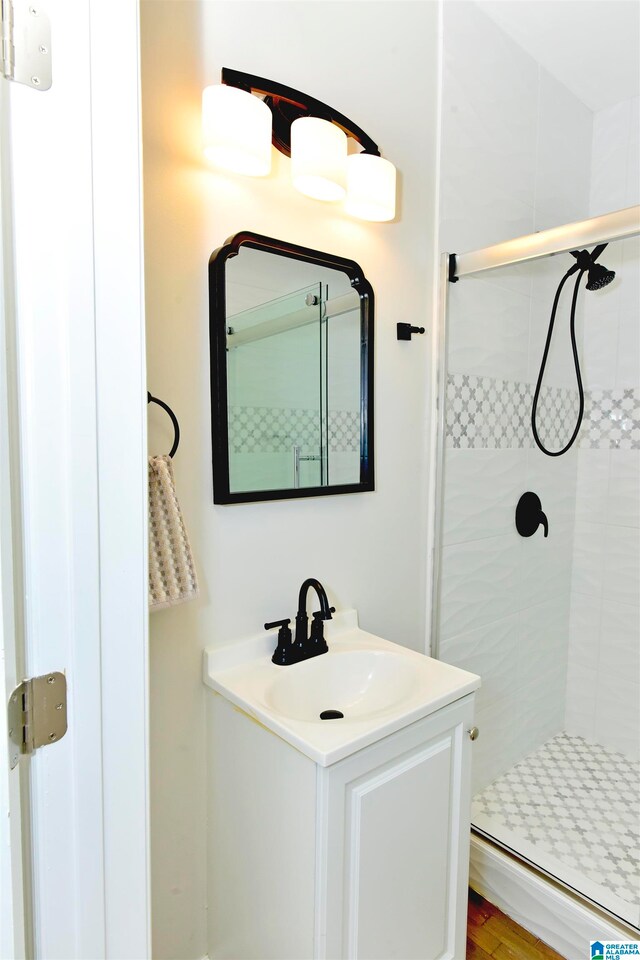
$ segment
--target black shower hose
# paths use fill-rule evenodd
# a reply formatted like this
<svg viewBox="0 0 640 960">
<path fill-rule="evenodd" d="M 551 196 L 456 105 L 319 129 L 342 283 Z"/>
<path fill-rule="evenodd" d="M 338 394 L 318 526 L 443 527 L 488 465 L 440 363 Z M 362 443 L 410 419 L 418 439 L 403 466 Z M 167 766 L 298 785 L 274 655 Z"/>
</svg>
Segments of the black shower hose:
<svg viewBox="0 0 640 960">
<path fill-rule="evenodd" d="M 585 270 L 574 265 L 563 277 L 557 289 L 553 304 L 543 356 L 534 395 L 531 418 L 532 430 L 535 442 L 541 451 L 548 456 L 553 457 L 561 456 L 571 448 L 580 430 L 584 413 L 584 395 L 575 332 L 575 315 L 579 286 Z M 550 450 L 545 447 L 540 439 L 536 426 L 536 419 L 537 407 L 545 368 L 550 347 L 558 304 L 563 287 L 567 279 L 579 269 L 578 276 L 575 283 L 571 306 L 570 323 L 570 334 L 579 399 L 579 410 L 576 425 L 572 435 L 568 442 L 562 449 L 555 451 Z"/>
</svg>

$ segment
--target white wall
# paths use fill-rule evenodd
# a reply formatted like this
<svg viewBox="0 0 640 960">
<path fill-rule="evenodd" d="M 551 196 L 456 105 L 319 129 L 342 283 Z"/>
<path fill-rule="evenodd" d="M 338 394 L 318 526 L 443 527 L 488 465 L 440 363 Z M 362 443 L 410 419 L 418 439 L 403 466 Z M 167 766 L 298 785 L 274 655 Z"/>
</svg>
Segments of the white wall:
<svg viewBox="0 0 640 960">
<path fill-rule="evenodd" d="M 425 645 L 426 572 L 429 336 L 398 344 L 395 338 L 396 321 L 419 323 L 430 328 L 433 287 L 438 51 L 438 4 L 406 2 L 163 2 L 142 2 L 146 250 L 149 389 L 174 407 L 183 433 L 175 464 L 177 484 L 202 583 L 199 601 L 153 614 L 151 623 L 152 829 L 154 957 L 200 957 L 205 951 L 205 814 L 204 689 L 200 680 L 201 652 L 206 645 L 232 642 L 254 632 L 266 620 L 294 614 L 299 585 L 306 576 L 320 577 L 336 607 L 357 606 L 364 627 L 419 650 Z M 369 494 L 228 507 L 212 505 L 208 338 L 207 264 L 210 253 L 229 236 L 243 228 L 355 259 L 363 268 L 376 294 L 376 491 Z M 264 181 L 239 178 L 205 169 L 199 148 L 199 109 L 202 86 L 218 81 L 222 65 L 268 77 L 303 90 L 335 106 L 368 131 L 400 171 L 399 214 L 394 224 L 373 225 L 351 220 L 338 207 L 322 205 L 295 193 L 288 182 L 289 161 L 274 152 L 274 173 Z M 161 410 L 149 409 L 152 453 L 167 449 L 172 437 Z"/>
<path fill-rule="evenodd" d="M 592 420 L 588 410 L 579 450 L 571 610 L 571 620 L 566 729 L 637 759 L 640 755 L 640 450 L 640 240 L 636 238 L 608 246 L 600 260 L 617 274 L 615 281 L 602 290 L 585 294 L 584 375 L 586 390 L 597 400 Z M 594 114 L 590 213 L 595 215 L 640 203 L 640 100 L 637 96 Z"/>
<path fill-rule="evenodd" d="M 477 720 L 482 733 L 474 752 L 474 790 L 485 784 L 563 727 L 564 716 L 577 450 L 561 458 L 547 458 L 532 443 L 529 415 L 553 294 L 566 265 L 556 259 L 494 271 L 449 285 L 448 426 L 445 455 L 440 648 L 442 658 L 482 674 Z M 445 3 L 441 183 L 441 249 L 459 253 L 588 216 L 592 113 L 471 2 Z M 556 335 L 545 379 L 549 396 L 569 411 L 575 390 L 567 340 Z M 550 535 L 522 539 L 515 530 L 514 515 L 519 496 L 529 489 L 538 493 L 549 519 Z M 548 446 L 557 449 L 565 438 L 558 430 Z"/>
</svg>

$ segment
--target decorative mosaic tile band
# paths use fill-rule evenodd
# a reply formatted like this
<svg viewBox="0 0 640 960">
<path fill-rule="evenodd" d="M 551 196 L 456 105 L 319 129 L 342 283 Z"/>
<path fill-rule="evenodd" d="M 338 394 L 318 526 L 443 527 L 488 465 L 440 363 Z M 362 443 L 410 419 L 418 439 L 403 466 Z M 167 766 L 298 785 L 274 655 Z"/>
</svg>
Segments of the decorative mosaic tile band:
<svg viewBox="0 0 640 960">
<path fill-rule="evenodd" d="M 319 447 L 321 440 L 318 410 L 296 409 L 281 409 L 266 407 L 230 406 L 229 411 L 229 445 L 232 453 L 290 453 L 294 444 L 304 447 Z M 329 448 L 333 452 L 360 451 L 360 411 L 338 410 L 330 412 L 328 420 Z"/>
<path fill-rule="evenodd" d="M 593 448 L 626 449 L 640 449 L 640 397 L 633 388 L 619 390 L 592 390 L 585 394 L 585 413 L 579 440 L 580 447 Z"/>
<path fill-rule="evenodd" d="M 447 377 L 446 446 L 457 448 L 526 448 L 535 446 L 530 422 L 534 391 L 534 384 L 461 374 L 452 374 Z M 620 449 L 640 449 L 640 398 L 633 389 L 595 390 L 585 393 L 585 413 L 577 444 L 583 448 Z M 575 424 L 578 411 L 578 398 L 576 390 L 556 387 L 543 387 L 540 394 L 537 421 L 540 438 L 549 449 L 559 449 L 567 442 Z"/>
</svg>

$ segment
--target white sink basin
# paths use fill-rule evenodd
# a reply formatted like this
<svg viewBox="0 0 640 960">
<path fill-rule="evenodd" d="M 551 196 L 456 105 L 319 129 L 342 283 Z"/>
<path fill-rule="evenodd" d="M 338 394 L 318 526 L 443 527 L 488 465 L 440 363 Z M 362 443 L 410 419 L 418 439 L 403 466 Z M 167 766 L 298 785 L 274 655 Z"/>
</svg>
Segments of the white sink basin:
<svg viewBox="0 0 640 960">
<path fill-rule="evenodd" d="M 322 655 L 294 666 L 295 670 L 281 667 L 281 672 L 265 690 L 265 704 L 279 714 L 294 719 L 312 722 L 328 722 L 319 716 L 329 710 L 341 712 L 346 719 L 366 718 L 395 708 L 416 693 L 418 682 L 413 665 L 407 658 L 384 650 L 359 650 L 337 649 L 333 656 Z"/>
<path fill-rule="evenodd" d="M 276 642 L 276 633 L 262 633 L 244 641 L 206 650 L 204 658 L 204 683 L 323 767 L 327 766 L 473 692 L 480 684 L 479 677 L 358 629 L 357 611 L 347 611 L 336 615 L 324 625 L 329 651 L 308 661 L 288 666 L 277 666 L 270 661 Z M 319 717 L 324 711 L 339 711 L 344 716 L 328 719 Z"/>
</svg>

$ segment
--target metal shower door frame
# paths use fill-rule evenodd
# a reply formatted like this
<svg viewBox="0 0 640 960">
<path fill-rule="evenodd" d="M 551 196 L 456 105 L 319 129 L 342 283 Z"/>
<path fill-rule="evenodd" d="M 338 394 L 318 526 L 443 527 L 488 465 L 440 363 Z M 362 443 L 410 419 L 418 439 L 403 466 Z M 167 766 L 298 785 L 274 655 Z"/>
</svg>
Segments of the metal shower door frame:
<svg viewBox="0 0 640 960">
<path fill-rule="evenodd" d="M 448 337 L 448 284 L 467 276 L 514 264 L 537 260 L 597 244 L 626 239 L 640 235 L 640 204 L 619 211 L 549 229 L 458 255 L 442 252 L 440 259 L 436 350 L 435 403 L 435 442 L 432 447 L 436 457 L 435 490 L 433 512 L 433 544 L 432 551 L 430 656 L 440 659 L 440 641 L 439 630 L 440 608 L 442 532 L 444 497 L 444 465 L 446 418 L 447 341 Z"/>
</svg>

